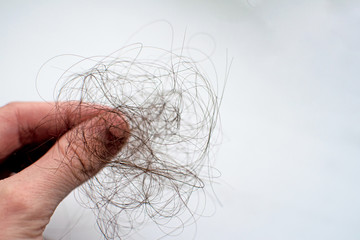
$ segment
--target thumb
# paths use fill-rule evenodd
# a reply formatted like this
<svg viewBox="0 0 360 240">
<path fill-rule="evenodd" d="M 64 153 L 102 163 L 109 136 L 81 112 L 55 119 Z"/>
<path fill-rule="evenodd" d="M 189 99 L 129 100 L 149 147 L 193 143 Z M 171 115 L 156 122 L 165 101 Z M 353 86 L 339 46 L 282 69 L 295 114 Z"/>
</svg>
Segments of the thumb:
<svg viewBox="0 0 360 240">
<path fill-rule="evenodd" d="M 117 112 L 105 113 L 83 122 L 62 136 L 52 148 L 41 158 L 33 164 L 17 174 L 7 179 L 14 182 L 18 186 L 27 191 L 30 199 L 32 199 L 43 207 L 54 210 L 61 201 L 75 188 L 93 176 L 105 166 L 121 149 L 127 141 L 129 134 L 129 128 L 123 116 Z"/>
</svg>

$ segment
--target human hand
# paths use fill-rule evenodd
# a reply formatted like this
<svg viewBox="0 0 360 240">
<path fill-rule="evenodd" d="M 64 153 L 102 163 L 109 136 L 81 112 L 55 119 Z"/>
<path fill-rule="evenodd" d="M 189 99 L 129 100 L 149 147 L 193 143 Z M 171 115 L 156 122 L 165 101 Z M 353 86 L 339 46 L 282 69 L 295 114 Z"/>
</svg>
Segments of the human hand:
<svg viewBox="0 0 360 240">
<path fill-rule="evenodd" d="M 56 143 L 37 161 L 16 174 L 0 180 L 0 240 L 19 239 L 42 239 L 43 232 L 57 206 L 72 190 L 86 181 L 104 167 L 121 149 L 126 142 L 129 135 L 129 127 L 120 113 L 102 107 L 71 102 L 53 104 L 47 103 L 13 103 L 0 108 L 0 171 L 5 172 L 5 161 L 15 151 L 28 144 L 40 144 L 49 139 L 57 139 Z"/>
</svg>

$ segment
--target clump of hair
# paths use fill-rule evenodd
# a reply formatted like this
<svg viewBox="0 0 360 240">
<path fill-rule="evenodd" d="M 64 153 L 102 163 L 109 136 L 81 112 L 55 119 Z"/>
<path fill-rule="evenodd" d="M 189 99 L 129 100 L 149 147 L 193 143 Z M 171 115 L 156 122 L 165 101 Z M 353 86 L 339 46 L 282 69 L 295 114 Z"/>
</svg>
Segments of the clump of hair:
<svg viewBox="0 0 360 240">
<path fill-rule="evenodd" d="M 106 239 L 125 238 L 132 234 L 132 230 L 140 228 L 150 222 L 154 222 L 166 235 L 178 234 L 183 227 L 194 222 L 201 213 L 203 202 L 199 199 L 191 201 L 193 194 L 205 195 L 204 185 L 213 177 L 209 157 L 209 150 L 212 145 L 219 113 L 220 98 L 208 78 L 199 68 L 198 62 L 180 53 L 135 44 L 126 47 L 110 55 L 83 58 L 66 71 L 58 81 L 56 102 L 75 101 L 80 105 L 85 103 L 89 106 L 107 106 L 109 111 L 120 112 L 129 126 L 129 137 L 124 147 L 106 166 L 100 173 L 86 183 L 82 188 L 88 198 L 85 204 L 96 212 L 98 225 Z"/>
</svg>

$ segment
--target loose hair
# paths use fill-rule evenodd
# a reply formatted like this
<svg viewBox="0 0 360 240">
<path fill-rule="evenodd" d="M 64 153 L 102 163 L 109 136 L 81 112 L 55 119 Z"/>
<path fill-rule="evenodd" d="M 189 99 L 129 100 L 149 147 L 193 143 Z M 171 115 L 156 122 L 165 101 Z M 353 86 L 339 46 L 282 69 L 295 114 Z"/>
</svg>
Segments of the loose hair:
<svg viewBox="0 0 360 240">
<path fill-rule="evenodd" d="M 210 151 L 219 133 L 218 123 L 219 117 L 219 109 L 222 97 L 201 68 L 201 64 L 183 53 L 183 48 L 179 52 L 150 47 L 139 44 L 132 44 L 106 56 L 82 58 L 65 71 L 58 80 L 56 88 L 56 102 L 72 101 L 80 107 L 87 103 L 87 107 L 105 106 L 107 111 L 119 114 L 129 126 L 128 139 L 121 151 L 93 178 L 86 182 L 81 188 L 87 198 L 81 197 L 81 202 L 96 213 L 98 226 L 106 239 L 124 238 L 132 236 L 132 230 L 141 228 L 150 222 L 155 223 L 165 235 L 179 234 L 186 225 L 193 224 L 202 213 L 205 205 L 207 192 L 204 187 L 213 181 L 214 169 L 212 165 Z M 57 104 L 57 112 L 64 112 L 63 105 Z M 96 155 L 96 149 L 88 148 Z"/>
</svg>

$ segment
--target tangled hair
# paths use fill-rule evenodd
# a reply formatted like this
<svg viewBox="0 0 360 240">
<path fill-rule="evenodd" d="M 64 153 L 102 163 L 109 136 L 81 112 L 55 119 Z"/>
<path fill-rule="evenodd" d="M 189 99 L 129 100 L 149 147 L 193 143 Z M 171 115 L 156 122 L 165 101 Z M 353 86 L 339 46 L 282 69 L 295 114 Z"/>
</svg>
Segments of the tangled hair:
<svg viewBox="0 0 360 240">
<path fill-rule="evenodd" d="M 66 70 L 57 83 L 57 103 L 76 100 L 79 105 L 85 103 L 92 107 L 105 106 L 113 113 L 119 113 L 129 125 L 129 137 L 124 147 L 106 166 L 101 172 L 81 187 L 87 198 L 81 200 L 86 206 L 91 208 L 96 212 L 98 225 L 106 239 L 115 239 L 131 237 L 133 230 L 154 222 L 165 235 L 175 235 L 180 233 L 186 225 L 192 224 L 202 213 L 206 200 L 204 187 L 213 179 L 213 170 L 210 159 L 210 147 L 214 145 L 213 139 L 218 132 L 216 126 L 219 116 L 221 97 L 200 68 L 200 63 L 184 55 L 182 49 L 179 54 L 162 49 L 133 44 L 107 56 L 99 56 L 83 58 Z M 197 198 L 190 198 L 194 194 L 198 194 Z"/>
</svg>

